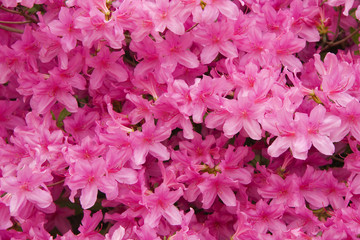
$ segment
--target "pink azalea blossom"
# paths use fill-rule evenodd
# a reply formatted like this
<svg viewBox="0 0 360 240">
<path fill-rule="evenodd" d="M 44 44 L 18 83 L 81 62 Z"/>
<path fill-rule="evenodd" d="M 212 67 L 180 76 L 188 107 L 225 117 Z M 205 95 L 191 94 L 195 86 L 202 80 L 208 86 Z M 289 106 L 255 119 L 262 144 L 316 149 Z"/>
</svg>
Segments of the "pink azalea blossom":
<svg viewBox="0 0 360 240">
<path fill-rule="evenodd" d="M 317 149 L 322 153 L 326 155 L 331 155 L 335 152 L 335 147 L 329 137 L 333 129 L 340 127 L 341 121 L 339 117 L 326 113 L 326 109 L 321 105 L 318 105 L 311 111 L 309 117 L 303 114 L 296 115 L 300 118 L 299 124 L 303 126 L 307 132 L 307 138 L 314 146 Z"/>
<path fill-rule="evenodd" d="M 180 37 L 168 31 L 165 35 L 165 40 L 157 45 L 157 49 L 162 57 L 161 60 L 161 65 L 169 66 L 169 69 L 174 69 L 178 63 L 188 68 L 196 68 L 200 65 L 196 55 L 189 50 L 192 44 L 192 39 L 190 34 L 184 34 Z"/>
<path fill-rule="evenodd" d="M 163 32 L 167 28 L 174 33 L 180 35 L 184 34 L 185 30 L 184 26 L 178 16 L 181 13 L 182 5 L 180 1 L 156 0 L 156 2 L 145 2 L 144 6 L 146 10 L 148 10 L 154 22 L 155 30 L 159 32 Z"/>
<path fill-rule="evenodd" d="M 272 204 L 268 205 L 266 202 L 261 199 L 256 204 L 256 208 L 254 209 L 250 209 L 247 213 L 251 221 L 254 221 L 254 229 L 260 233 L 264 233 L 268 230 L 272 232 L 280 231 L 284 231 L 286 230 L 286 226 L 284 222 L 283 221 L 279 219 L 283 214 L 285 209 L 283 205 L 279 204 Z"/>
<path fill-rule="evenodd" d="M 181 225 L 181 216 L 179 211 L 177 207 L 173 205 L 182 195 L 182 190 L 178 189 L 175 191 L 171 191 L 163 184 L 156 188 L 154 193 L 152 193 L 144 198 L 144 202 L 145 206 L 149 209 L 149 212 L 144 219 L 145 223 L 151 227 L 155 227 L 159 222 L 160 218 L 163 217 L 172 225 Z"/>
<path fill-rule="evenodd" d="M 61 102 L 65 106 L 69 112 L 77 112 L 78 108 L 77 102 L 73 95 L 73 91 L 71 87 L 67 84 L 63 82 L 58 81 L 51 77 L 49 79 L 41 81 L 33 90 L 34 94 L 31 100 L 30 104 L 34 111 L 40 114 L 43 114 L 49 111 L 57 101 Z"/>
<path fill-rule="evenodd" d="M 90 88 L 95 89 L 100 88 L 103 83 L 103 78 L 107 75 L 111 76 L 119 82 L 123 82 L 127 80 L 128 76 L 127 72 L 121 64 L 117 62 L 123 53 L 124 52 L 110 52 L 107 47 L 103 47 L 97 56 L 88 58 L 87 60 L 89 66 L 94 68 L 94 69 L 90 77 Z"/>
<path fill-rule="evenodd" d="M 307 140 L 305 135 L 299 130 L 299 126 L 296 120 L 294 120 L 291 113 L 284 111 L 280 111 L 277 115 L 277 120 L 268 124 L 267 120 L 261 123 L 264 129 L 268 131 L 277 136 L 278 136 L 273 143 L 269 146 L 268 151 L 269 155 L 273 157 L 278 157 L 283 153 L 289 148 L 290 148 L 294 157 L 296 158 L 306 160 L 307 154 L 309 147 L 309 143 Z"/>
<path fill-rule="evenodd" d="M 194 33 L 195 37 L 195 41 L 199 43 L 204 47 L 202 51 L 200 56 L 201 60 L 201 63 L 206 64 L 211 63 L 216 57 L 220 53 L 229 58 L 234 58 L 238 56 L 238 51 L 234 44 L 230 40 L 233 34 L 233 30 L 231 25 L 223 23 L 217 22 L 207 26 L 203 26 L 202 28 L 198 28 Z"/>
<path fill-rule="evenodd" d="M 112 20 L 108 21 L 105 18 L 104 13 L 93 7 L 89 12 L 89 16 L 78 16 L 74 21 L 76 29 L 81 29 L 83 36 L 83 41 L 84 45 L 90 48 L 95 42 L 103 38 L 109 40 L 110 46 L 116 49 L 122 48 L 122 41 L 124 38 L 123 32 L 119 32 L 114 26 L 115 23 Z"/>
<path fill-rule="evenodd" d="M 75 29 L 74 19 L 75 19 L 77 14 L 72 11 L 68 8 L 62 7 L 59 13 L 59 20 L 55 20 L 49 23 L 49 27 L 51 32 L 56 35 L 58 36 L 62 36 L 61 41 L 62 46 L 65 52 L 69 52 L 70 50 L 74 49 L 77 43 L 77 39 L 81 39 L 81 33 L 79 29 Z"/>
<path fill-rule="evenodd" d="M 107 194 L 110 199 L 116 197 L 116 192 L 113 190 L 117 187 L 113 185 L 108 181 L 110 180 L 105 177 L 106 172 L 105 161 L 100 159 L 91 163 L 86 161 L 80 161 L 76 162 L 74 167 L 70 171 L 71 176 L 67 179 L 66 184 L 71 189 L 71 193 L 70 200 L 74 201 L 74 198 L 77 193 L 77 190 L 81 190 L 80 202 L 83 208 L 87 209 L 91 207 L 95 204 L 97 196 L 98 190 L 99 189 Z"/>
<path fill-rule="evenodd" d="M 169 159 L 170 155 L 169 151 L 167 149 L 161 142 L 168 138 L 171 133 L 171 129 L 161 126 L 156 126 L 151 122 L 147 122 L 142 125 L 142 131 L 136 131 L 132 133 L 133 145 L 134 150 L 133 155 L 133 160 L 136 165 L 139 165 L 145 163 L 146 157 L 149 153 L 160 160 L 164 161 Z"/>
<path fill-rule="evenodd" d="M 53 204 L 53 200 L 51 195 L 48 189 L 45 184 L 45 182 L 50 182 L 53 178 L 48 170 L 43 172 L 32 169 L 27 166 L 25 166 L 18 170 L 16 176 L 10 176 L 1 179 L 1 190 L 6 192 L 11 195 L 10 204 L 10 212 L 13 216 L 19 214 L 19 210 L 28 202 L 32 203 L 39 208 L 44 209 L 48 207 Z"/>
<path fill-rule="evenodd" d="M 225 102 L 225 108 L 231 113 L 231 117 L 225 120 L 223 128 L 224 133 L 226 137 L 231 137 L 237 133 L 243 128 L 251 138 L 257 140 L 261 139 L 261 135 L 262 131 L 259 124 L 257 120 L 258 119 L 262 118 L 263 114 L 263 109 L 258 105 L 253 103 L 252 99 L 249 97 L 244 97 L 238 96 L 237 100 L 230 100 Z"/>
<path fill-rule="evenodd" d="M 226 206 L 236 206 L 236 197 L 231 187 L 236 187 L 236 182 L 226 177 L 222 174 L 211 175 L 205 172 L 202 176 L 204 181 L 197 185 L 202 194 L 203 198 L 202 203 L 203 201 L 203 208 L 206 209 L 210 208 L 213 204 L 217 196 L 223 201 Z"/>
<path fill-rule="evenodd" d="M 352 136 L 354 136 L 359 142 L 360 138 L 360 133 L 359 116 L 360 112 L 359 108 L 360 104 L 356 99 L 354 99 L 348 103 L 345 108 L 340 108 L 338 114 L 338 115 L 341 119 L 341 124 L 339 128 L 335 131 L 331 133 L 331 136 L 334 141 L 338 141 L 344 137 L 350 132 Z M 337 112 L 335 108 L 335 112 Z"/>
</svg>

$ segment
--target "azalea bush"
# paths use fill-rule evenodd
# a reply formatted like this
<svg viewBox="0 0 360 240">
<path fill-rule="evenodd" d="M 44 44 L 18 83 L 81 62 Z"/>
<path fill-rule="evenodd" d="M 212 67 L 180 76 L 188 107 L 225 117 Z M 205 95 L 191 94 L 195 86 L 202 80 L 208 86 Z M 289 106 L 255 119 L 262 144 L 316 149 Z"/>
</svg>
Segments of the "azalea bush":
<svg viewBox="0 0 360 240">
<path fill-rule="evenodd" d="M 359 1 L 345 0 L 130 0 L 0 0 L 0 239 L 113 239 L 225 240 L 274 239 L 360 239 L 360 73 L 359 39 L 360 21 Z"/>
</svg>

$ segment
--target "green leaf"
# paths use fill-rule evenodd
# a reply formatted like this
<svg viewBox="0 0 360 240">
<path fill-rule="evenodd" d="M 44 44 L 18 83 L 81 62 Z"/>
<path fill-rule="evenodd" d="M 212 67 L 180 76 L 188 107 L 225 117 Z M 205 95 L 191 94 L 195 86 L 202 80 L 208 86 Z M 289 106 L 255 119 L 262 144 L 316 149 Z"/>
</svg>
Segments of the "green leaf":
<svg viewBox="0 0 360 240">
<path fill-rule="evenodd" d="M 63 120 L 68 116 L 72 114 L 68 111 L 67 110 L 65 107 L 60 113 L 57 119 L 56 125 L 58 126 L 56 127 L 63 128 L 64 125 Z"/>
<path fill-rule="evenodd" d="M 35 14 L 39 11 L 43 13 L 45 12 L 45 10 L 43 6 L 44 5 L 34 4 L 35 5 L 31 8 L 27 10 L 27 13 L 30 15 Z"/>
<path fill-rule="evenodd" d="M 358 45 L 359 43 L 359 37 L 360 35 L 358 31 L 357 33 L 352 36 L 352 39 L 354 43 Z M 350 32 L 351 34 L 357 29 L 355 29 L 351 27 L 350 28 Z"/>
</svg>

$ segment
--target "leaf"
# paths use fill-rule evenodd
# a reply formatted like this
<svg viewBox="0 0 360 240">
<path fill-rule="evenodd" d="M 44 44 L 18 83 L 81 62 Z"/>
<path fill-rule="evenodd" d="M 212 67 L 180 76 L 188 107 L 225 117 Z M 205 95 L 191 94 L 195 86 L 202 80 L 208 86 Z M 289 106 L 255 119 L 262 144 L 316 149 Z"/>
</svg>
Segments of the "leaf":
<svg viewBox="0 0 360 240">
<path fill-rule="evenodd" d="M 360 35 L 358 31 L 357 33 L 352 36 L 352 39 L 355 44 L 359 45 L 359 39 Z M 350 28 L 350 32 L 351 34 L 357 29 L 355 29 L 351 27 Z"/>
<path fill-rule="evenodd" d="M 57 119 L 56 125 L 58 126 L 56 127 L 63 128 L 64 125 L 63 120 L 68 116 L 72 114 L 68 111 L 67 110 L 65 107 L 60 113 Z"/>
</svg>

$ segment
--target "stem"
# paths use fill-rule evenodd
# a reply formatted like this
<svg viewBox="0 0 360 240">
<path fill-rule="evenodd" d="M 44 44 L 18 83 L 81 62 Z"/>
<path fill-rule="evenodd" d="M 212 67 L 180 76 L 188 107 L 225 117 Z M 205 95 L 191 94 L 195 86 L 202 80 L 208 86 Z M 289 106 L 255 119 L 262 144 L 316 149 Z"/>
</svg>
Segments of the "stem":
<svg viewBox="0 0 360 240">
<path fill-rule="evenodd" d="M 23 24 L 31 23 L 31 21 L 4 21 L 0 20 L 0 24 L 20 24 L 18 25 Z"/>
<path fill-rule="evenodd" d="M 2 6 L 0 6 L 0 9 L 10 13 L 17 14 L 21 14 L 17 11 L 6 8 Z"/>
<path fill-rule="evenodd" d="M 64 179 L 62 180 L 61 180 L 57 182 L 47 185 L 45 186 L 49 187 L 52 187 L 62 183 L 66 180 Z"/>
<path fill-rule="evenodd" d="M 339 158 L 335 156 L 331 156 L 331 159 L 341 162 L 344 162 L 344 159 Z"/>
<path fill-rule="evenodd" d="M 37 23 L 38 21 L 27 14 L 25 12 L 21 11 L 21 12 L 14 10 L 6 8 L 2 6 L 0 6 L 0 9 L 7 12 L 20 15 L 27 19 L 28 20 L 34 23 Z"/>
<path fill-rule="evenodd" d="M 336 42 L 332 42 L 328 43 L 329 44 L 320 51 L 323 52 L 330 48 L 331 47 L 333 47 L 341 44 L 345 42 L 349 39 L 351 38 L 360 31 L 360 27 L 358 27 L 358 28 L 354 30 L 354 32 L 342 39 Z"/>
<path fill-rule="evenodd" d="M 1 29 L 11 32 L 18 33 L 22 34 L 24 32 L 23 30 L 11 27 L 10 27 L 0 24 L 0 29 Z"/>
<path fill-rule="evenodd" d="M 187 30 L 185 31 L 188 32 L 189 32 L 197 26 L 200 24 L 198 23 L 195 24 Z"/>
</svg>

